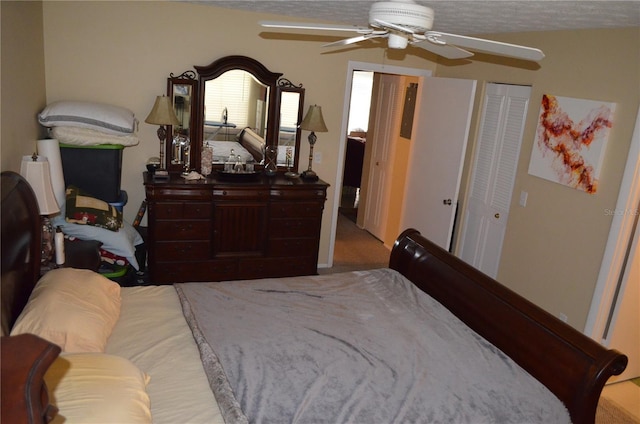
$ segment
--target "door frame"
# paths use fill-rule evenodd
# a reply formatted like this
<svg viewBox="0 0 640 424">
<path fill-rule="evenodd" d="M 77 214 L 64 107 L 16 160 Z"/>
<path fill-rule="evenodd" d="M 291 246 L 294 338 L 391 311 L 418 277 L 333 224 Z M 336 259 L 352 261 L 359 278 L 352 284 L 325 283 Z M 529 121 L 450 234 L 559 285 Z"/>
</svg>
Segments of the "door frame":
<svg viewBox="0 0 640 424">
<path fill-rule="evenodd" d="M 584 333 L 603 345 L 608 347 L 609 339 L 604 335 L 608 325 L 614 325 L 620 299 L 616 302 L 617 292 L 624 293 L 624 287 L 618 287 L 621 283 L 629 256 L 634 235 L 633 231 L 640 231 L 635 227 L 638 223 L 638 206 L 640 202 L 640 108 L 639 108 L 617 201 L 615 210 L 610 212 L 613 216 L 612 222 L 599 274 L 586 323 Z M 609 332 L 609 337 L 612 332 L 612 327 Z"/>
<path fill-rule="evenodd" d="M 335 179 L 336 183 L 336 189 L 334 190 L 333 209 L 331 212 L 331 227 L 327 267 L 332 267 L 333 263 L 336 235 L 338 215 L 338 209 L 340 204 L 342 181 L 346 149 L 346 136 L 348 129 L 348 121 L 353 75 L 353 71 L 370 71 L 380 73 L 425 77 L 429 77 L 433 75 L 433 71 L 426 69 L 402 67 L 365 62 L 353 61 L 349 61 L 347 68 L 345 91 L 343 102 L 343 108 L 342 121 L 340 133 L 337 167 Z"/>
</svg>

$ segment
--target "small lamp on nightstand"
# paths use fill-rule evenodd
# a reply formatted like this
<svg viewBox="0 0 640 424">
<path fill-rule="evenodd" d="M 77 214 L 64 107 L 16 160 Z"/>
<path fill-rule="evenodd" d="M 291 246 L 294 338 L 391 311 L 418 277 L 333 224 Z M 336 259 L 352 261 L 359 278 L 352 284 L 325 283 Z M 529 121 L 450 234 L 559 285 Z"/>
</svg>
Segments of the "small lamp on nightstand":
<svg viewBox="0 0 640 424">
<path fill-rule="evenodd" d="M 299 127 L 303 130 L 311 131 L 308 137 L 308 141 L 310 145 L 310 149 L 308 169 L 301 174 L 301 178 L 314 181 L 318 180 L 318 176 L 312 169 L 313 153 L 313 149 L 317 139 L 315 132 L 327 132 L 328 130 L 323 119 L 321 107 L 316 105 L 310 106 L 306 115 Z"/>
<path fill-rule="evenodd" d="M 31 156 L 23 156 L 20 173 L 27 181 L 33 190 L 36 196 L 40 214 L 42 217 L 42 249 L 41 262 L 45 264 L 49 263 L 53 257 L 54 247 L 54 229 L 48 216 L 60 212 L 60 208 L 56 200 L 52 185 L 49 162 L 47 158 L 42 156 L 37 156 L 35 153 Z"/>
<path fill-rule="evenodd" d="M 157 132 L 158 137 L 160 141 L 160 168 L 155 171 L 154 178 L 168 177 L 168 173 L 165 168 L 164 158 L 165 146 L 165 141 L 167 137 L 167 131 L 165 126 L 172 125 L 179 125 L 180 123 L 177 117 L 170 98 L 164 95 L 162 96 L 157 96 L 153 108 L 145 120 L 146 123 L 152 124 L 160 126 Z"/>
</svg>

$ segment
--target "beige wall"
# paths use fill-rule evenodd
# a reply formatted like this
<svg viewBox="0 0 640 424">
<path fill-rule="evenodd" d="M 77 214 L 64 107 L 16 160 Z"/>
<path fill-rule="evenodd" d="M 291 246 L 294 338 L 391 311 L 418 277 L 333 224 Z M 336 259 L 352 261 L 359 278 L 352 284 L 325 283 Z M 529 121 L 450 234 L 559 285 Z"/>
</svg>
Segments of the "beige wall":
<svg viewBox="0 0 640 424">
<path fill-rule="evenodd" d="M 504 61 L 476 60 L 464 66 L 438 65 L 437 76 L 477 79 L 481 82 L 495 82 L 532 85 L 531 101 L 526 121 L 507 230 L 498 276 L 498 280 L 556 315 L 564 313 L 574 327 L 583 330 L 594 290 L 612 218 L 604 210 L 614 210 L 638 108 L 640 92 L 640 29 L 545 32 L 494 36 L 497 40 L 531 45 L 542 49 L 547 56 L 536 69 L 503 66 Z M 617 106 L 597 193 L 593 195 L 529 175 L 528 170 L 541 99 L 545 93 L 561 96 L 615 102 Z M 527 206 L 523 208 L 518 205 L 521 190 L 528 192 Z M 470 151 L 467 162 L 473 157 Z"/>
<path fill-rule="evenodd" d="M 477 56 L 473 61 L 439 64 L 436 75 L 533 85 L 533 105 L 528 116 L 514 197 L 524 190 L 530 192 L 527 208 L 514 207 L 508 227 L 499 279 L 551 312 L 568 314 L 570 324 L 583 329 L 611 219 L 603 211 L 614 208 L 638 103 L 639 33 L 637 29 L 497 35 L 496 39 L 541 47 L 547 55 L 539 67 L 519 68 L 491 62 L 492 58 Z M 170 2 L 73 2 L 55 1 L 42 4 L 46 85 L 46 102 L 69 99 L 101 101 L 130 108 L 140 120 L 140 146 L 125 148 L 122 187 L 130 194 L 124 215 L 131 221 L 145 195 L 140 176 L 148 157 L 159 155 L 156 128 L 143 122 L 157 95 L 166 92 L 166 77 L 231 54 L 248 55 L 306 88 L 305 104 L 321 104 L 329 132 L 320 134 L 314 151 L 322 153 L 322 162 L 313 167 L 331 186 L 323 220 L 320 263 L 327 263 L 337 164 L 348 60 L 436 70 L 433 56 L 417 48 L 411 54 L 372 47 L 354 48 L 338 53 L 324 53 L 321 45 L 327 38 L 286 36 L 264 33 L 256 22 L 273 16 L 220 9 L 210 6 Z M 539 99 L 545 93 L 617 102 L 616 121 L 607 151 L 599 192 L 592 196 L 526 175 Z M 42 59 L 38 45 L 40 3 L 21 2 L 18 12 L 2 4 L 2 170 L 19 168 L 19 156 L 28 153 L 39 134 L 34 116 L 45 104 L 42 97 Z M 5 35 L 6 10 L 18 17 L 24 13 L 29 25 L 12 24 Z M 20 107 L 5 115 L 7 96 L 19 98 Z M 5 52 L 17 60 L 9 73 L 5 69 Z M 308 157 L 308 147 L 304 140 L 300 157 Z"/>
<path fill-rule="evenodd" d="M 1 118 L 0 143 L 0 170 L 19 172 L 21 157 L 32 154 L 36 149 L 36 142 L 44 133 L 36 119 L 36 115 L 46 104 L 45 82 L 42 2 L 23 2 L 1 1 L 0 5 L 1 23 L 1 91 L 0 114 Z"/>
</svg>

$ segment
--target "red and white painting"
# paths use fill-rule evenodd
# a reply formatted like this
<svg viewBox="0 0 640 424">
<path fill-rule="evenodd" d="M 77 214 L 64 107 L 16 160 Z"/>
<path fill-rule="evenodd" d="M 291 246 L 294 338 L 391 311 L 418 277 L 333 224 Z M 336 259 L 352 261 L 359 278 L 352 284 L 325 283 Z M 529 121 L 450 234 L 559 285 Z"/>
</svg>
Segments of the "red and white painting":
<svg viewBox="0 0 640 424">
<path fill-rule="evenodd" d="M 529 174 L 568 186 L 592 194 L 596 193 L 605 150 L 611 127 L 615 103 L 561 97 L 545 94 L 542 99 L 535 141 L 529 166 Z"/>
</svg>

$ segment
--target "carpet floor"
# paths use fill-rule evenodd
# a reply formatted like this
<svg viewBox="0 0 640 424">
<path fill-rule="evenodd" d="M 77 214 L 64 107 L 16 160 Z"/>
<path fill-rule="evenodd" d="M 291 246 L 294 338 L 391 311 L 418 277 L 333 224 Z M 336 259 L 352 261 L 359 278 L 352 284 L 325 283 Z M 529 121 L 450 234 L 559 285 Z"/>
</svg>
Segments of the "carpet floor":
<svg viewBox="0 0 640 424">
<path fill-rule="evenodd" d="M 640 424 L 640 420 L 630 414 L 622 407 L 613 401 L 605 397 L 600 397 L 597 410 L 595 424 Z"/>
<path fill-rule="evenodd" d="M 338 214 L 338 218 L 333 263 L 332 268 L 322 268 L 318 269 L 319 274 L 323 274 L 379 268 L 388 266 L 390 250 L 385 247 L 381 241 L 377 239 L 368 232 L 357 227 L 355 223 L 342 214 Z"/>
</svg>

